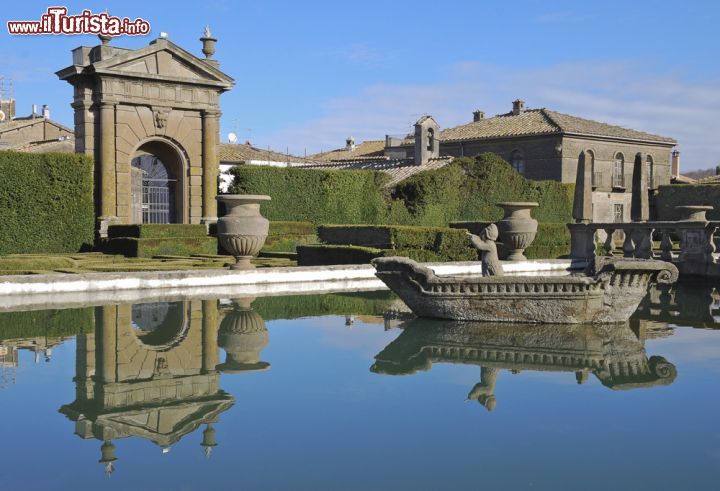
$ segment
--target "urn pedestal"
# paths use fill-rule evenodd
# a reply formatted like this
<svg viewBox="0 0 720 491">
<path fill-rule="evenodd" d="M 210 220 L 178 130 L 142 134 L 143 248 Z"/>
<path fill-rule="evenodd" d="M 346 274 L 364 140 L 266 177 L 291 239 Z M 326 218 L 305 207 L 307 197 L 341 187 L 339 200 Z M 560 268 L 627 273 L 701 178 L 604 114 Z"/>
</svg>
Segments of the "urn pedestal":
<svg viewBox="0 0 720 491">
<path fill-rule="evenodd" d="M 260 204 L 267 201 L 271 200 L 271 196 L 261 195 L 220 195 L 216 199 L 225 205 L 228 214 L 218 219 L 217 230 L 218 239 L 222 247 L 235 257 L 236 263 L 229 269 L 242 270 L 252 269 L 256 267 L 251 263 L 251 259 L 258 254 L 264 244 L 268 234 L 269 226 L 269 221 L 260 214 Z"/>
<path fill-rule="evenodd" d="M 503 209 L 505 214 L 502 220 L 496 223 L 499 233 L 499 239 L 503 244 L 504 250 L 508 256 L 503 259 L 511 261 L 517 261 L 528 260 L 523 253 L 526 248 L 530 246 L 536 235 L 539 222 L 531 217 L 531 210 L 540 205 L 536 202 L 503 202 L 496 205 Z"/>
<path fill-rule="evenodd" d="M 708 211 L 712 211 L 714 208 L 713 206 L 705 205 L 682 205 L 674 207 L 681 214 L 680 221 L 707 221 L 706 214 Z"/>
</svg>

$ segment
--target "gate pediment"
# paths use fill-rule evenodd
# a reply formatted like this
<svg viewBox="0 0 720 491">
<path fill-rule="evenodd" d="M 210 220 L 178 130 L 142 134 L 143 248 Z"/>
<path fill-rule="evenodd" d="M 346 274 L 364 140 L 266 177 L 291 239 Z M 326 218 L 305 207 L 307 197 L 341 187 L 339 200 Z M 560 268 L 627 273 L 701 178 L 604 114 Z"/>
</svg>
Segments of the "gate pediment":
<svg viewBox="0 0 720 491">
<path fill-rule="evenodd" d="M 94 72 L 98 74 L 114 75 L 137 78 L 143 78 L 156 81 L 181 82 L 197 85 L 206 85 L 220 87 L 226 90 L 230 89 L 234 83 L 233 79 L 222 72 L 212 64 L 198 58 L 166 39 L 157 39 L 147 46 L 143 48 L 116 55 L 108 59 L 93 63 Z"/>
</svg>

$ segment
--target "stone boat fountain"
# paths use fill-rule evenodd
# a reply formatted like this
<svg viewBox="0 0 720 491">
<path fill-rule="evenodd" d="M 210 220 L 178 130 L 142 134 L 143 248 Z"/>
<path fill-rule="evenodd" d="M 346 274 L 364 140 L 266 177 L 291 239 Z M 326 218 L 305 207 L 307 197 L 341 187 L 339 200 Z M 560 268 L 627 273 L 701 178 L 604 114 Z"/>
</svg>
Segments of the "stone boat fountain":
<svg viewBox="0 0 720 491">
<path fill-rule="evenodd" d="M 376 276 L 398 295 L 416 315 L 422 317 L 469 321 L 483 321 L 517 323 L 549 323 L 562 324 L 626 322 L 635 311 L 651 285 L 655 283 L 674 283 L 679 275 L 676 267 L 665 261 L 597 257 L 582 274 L 563 276 L 438 276 L 430 269 L 407 258 L 390 257 L 373 259 L 372 263 L 376 270 Z"/>
</svg>

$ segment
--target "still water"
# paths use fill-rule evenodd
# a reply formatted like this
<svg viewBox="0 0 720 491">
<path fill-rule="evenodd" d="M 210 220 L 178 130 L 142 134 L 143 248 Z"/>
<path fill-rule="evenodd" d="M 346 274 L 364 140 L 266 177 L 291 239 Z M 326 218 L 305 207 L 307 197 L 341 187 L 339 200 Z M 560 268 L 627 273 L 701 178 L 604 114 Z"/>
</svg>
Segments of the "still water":
<svg viewBox="0 0 720 491">
<path fill-rule="evenodd" d="M 679 287 L 652 291 L 630 323 L 622 326 L 501 326 L 411 319 L 399 301 L 386 292 L 190 301 L 0 313 L 0 414 L 1 418 L 0 490 L 92 489 L 145 490 L 268 489 L 418 489 L 438 490 L 461 489 L 720 489 L 720 330 L 716 330 L 717 294 L 712 287 Z"/>
</svg>

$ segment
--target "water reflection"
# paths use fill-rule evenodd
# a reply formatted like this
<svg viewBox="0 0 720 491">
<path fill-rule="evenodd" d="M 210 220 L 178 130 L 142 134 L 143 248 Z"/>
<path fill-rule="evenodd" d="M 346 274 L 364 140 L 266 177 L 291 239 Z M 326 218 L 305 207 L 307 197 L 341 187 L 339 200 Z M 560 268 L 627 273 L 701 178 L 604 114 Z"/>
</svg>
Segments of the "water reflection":
<svg viewBox="0 0 720 491">
<path fill-rule="evenodd" d="M 642 334 L 642 324 L 635 321 L 635 330 L 628 324 L 599 326 L 591 325 L 513 325 L 415 319 L 406 323 L 403 333 L 377 355 L 370 371 L 381 374 L 404 375 L 432 369 L 433 363 L 469 364 L 480 366 L 480 381 L 469 391 L 468 398 L 478 402 L 491 412 L 497 405 L 495 389 L 500 371 L 504 369 L 516 374 L 522 371 L 545 371 L 574 372 L 577 382 L 582 385 L 591 373 L 605 386 L 614 390 L 633 389 L 671 384 L 676 378 L 676 367 L 660 356 L 646 356 Z"/>
<path fill-rule="evenodd" d="M 102 440 L 99 462 L 104 465 L 106 473 L 111 474 L 118 459 L 113 441 L 121 438 L 138 437 L 151 441 L 167 453 L 173 444 L 205 424 L 200 444 L 207 457 L 217 444 L 214 424 L 234 403 L 234 397 L 220 389 L 220 373 L 232 373 L 267 368 L 270 364 L 259 361 L 259 353 L 267 343 L 267 333 L 263 319 L 251 309 L 252 299 L 236 299 L 230 311 L 220 312 L 217 300 L 131 305 L 102 306 L 95 309 L 95 331 L 77 336 L 76 371 L 76 396 L 73 402 L 61 407 L 59 411 L 75 422 L 75 433 L 82 438 Z M 226 362 L 218 364 L 218 340 L 227 353 Z"/>
<path fill-rule="evenodd" d="M 691 283 L 686 282 L 670 285 L 656 285 L 652 287 L 639 306 L 633 317 L 635 318 L 702 328 L 720 329 L 720 293 L 715 285 L 703 282 Z"/>
</svg>

